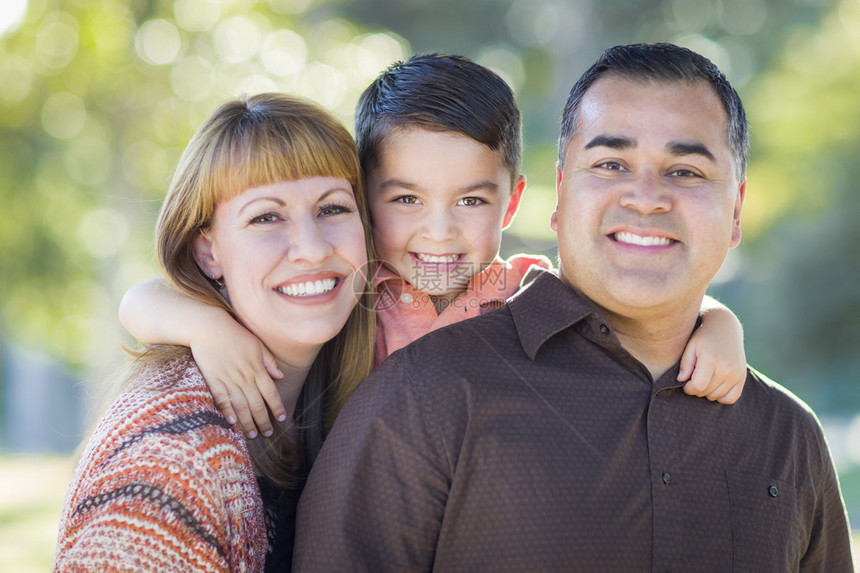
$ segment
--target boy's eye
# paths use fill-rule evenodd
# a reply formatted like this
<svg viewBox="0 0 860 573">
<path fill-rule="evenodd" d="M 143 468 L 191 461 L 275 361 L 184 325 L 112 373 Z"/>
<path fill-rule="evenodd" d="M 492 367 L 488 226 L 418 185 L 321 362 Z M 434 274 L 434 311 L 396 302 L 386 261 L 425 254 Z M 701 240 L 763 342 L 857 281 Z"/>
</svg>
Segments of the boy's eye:
<svg viewBox="0 0 860 573">
<path fill-rule="evenodd" d="M 320 210 L 320 213 L 325 216 L 332 216 L 347 213 L 352 213 L 353 211 L 351 208 L 344 205 L 333 204 L 323 206 Z"/>
<path fill-rule="evenodd" d="M 457 205 L 468 206 L 478 206 L 487 202 L 485 200 L 477 197 L 465 197 L 458 201 Z"/>
<path fill-rule="evenodd" d="M 415 204 L 419 203 L 419 199 L 413 195 L 403 195 L 395 198 L 394 201 L 406 204 Z"/>
</svg>

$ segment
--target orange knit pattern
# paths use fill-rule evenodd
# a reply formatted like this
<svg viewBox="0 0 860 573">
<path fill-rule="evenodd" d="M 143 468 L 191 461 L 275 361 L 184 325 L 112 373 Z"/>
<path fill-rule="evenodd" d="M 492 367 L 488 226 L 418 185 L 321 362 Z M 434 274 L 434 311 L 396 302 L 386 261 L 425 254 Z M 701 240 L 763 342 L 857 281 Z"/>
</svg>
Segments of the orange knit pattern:
<svg viewBox="0 0 860 573">
<path fill-rule="evenodd" d="M 61 515 L 55 571 L 262 571 L 267 543 L 262 502 L 248 449 L 240 432 L 233 430 L 216 408 L 196 364 L 188 356 L 156 365 L 145 365 L 132 383 L 114 402 L 99 423 L 78 463 Z"/>
</svg>

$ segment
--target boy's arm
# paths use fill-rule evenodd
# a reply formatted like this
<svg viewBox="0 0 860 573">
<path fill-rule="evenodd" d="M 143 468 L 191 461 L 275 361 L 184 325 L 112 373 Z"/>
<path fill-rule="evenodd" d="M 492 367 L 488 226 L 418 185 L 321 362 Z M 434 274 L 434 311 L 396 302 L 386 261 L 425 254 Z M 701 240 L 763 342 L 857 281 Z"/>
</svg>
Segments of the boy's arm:
<svg viewBox="0 0 860 573">
<path fill-rule="evenodd" d="M 725 404 L 733 404 L 741 395 L 746 377 L 746 360 L 743 342 L 743 330 L 739 319 L 726 307 L 711 297 L 705 296 L 699 313 L 703 323 L 694 333 L 683 353 L 678 381 L 687 381 L 684 387 L 685 393 Z"/>
<path fill-rule="evenodd" d="M 286 420 L 286 412 L 273 380 L 283 376 L 269 350 L 250 332 L 223 310 L 187 297 L 170 287 L 165 281 L 153 279 L 133 286 L 125 294 L 120 304 L 119 317 L 124 327 L 140 341 L 150 344 L 172 344 L 189 346 L 218 407 L 231 424 L 237 421 L 250 439 L 256 437 L 258 429 L 266 437 L 273 432 L 266 404 L 278 420 Z"/>
</svg>

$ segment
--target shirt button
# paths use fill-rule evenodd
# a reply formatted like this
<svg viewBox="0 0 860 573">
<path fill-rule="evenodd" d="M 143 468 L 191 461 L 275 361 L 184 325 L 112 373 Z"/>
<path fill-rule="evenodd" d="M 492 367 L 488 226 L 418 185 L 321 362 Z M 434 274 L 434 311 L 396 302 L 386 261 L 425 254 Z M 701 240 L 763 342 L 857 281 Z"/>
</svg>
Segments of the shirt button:
<svg viewBox="0 0 860 573">
<path fill-rule="evenodd" d="M 400 298 L 401 302 L 406 303 L 404 304 L 409 304 L 413 302 L 413 298 L 411 294 L 407 293 L 403 293 Z"/>
<path fill-rule="evenodd" d="M 774 485 L 771 485 L 768 490 L 769 495 L 772 497 L 777 497 L 777 496 L 779 492 L 778 488 Z"/>
<path fill-rule="evenodd" d="M 669 474 L 667 473 L 663 473 L 662 476 L 662 481 L 667 485 L 669 485 L 671 481 L 671 478 Z"/>
<path fill-rule="evenodd" d="M 601 324 L 599 328 L 601 333 L 604 335 L 608 335 L 610 331 L 609 327 L 605 324 Z"/>
</svg>

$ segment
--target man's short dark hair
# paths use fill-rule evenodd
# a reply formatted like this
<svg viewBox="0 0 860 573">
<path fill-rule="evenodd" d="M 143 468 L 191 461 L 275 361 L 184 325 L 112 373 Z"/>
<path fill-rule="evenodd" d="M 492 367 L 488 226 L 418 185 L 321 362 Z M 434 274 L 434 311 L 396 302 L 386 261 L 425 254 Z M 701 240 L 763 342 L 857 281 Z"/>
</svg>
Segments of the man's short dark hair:
<svg viewBox="0 0 860 573">
<path fill-rule="evenodd" d="M 728 118 L 728 143 L 735 160 L 738 179 L 743 179 L 746 169 L 749 144 L 748 125 L 744 109 L 739 96 L 726 77 L 710 60 L 692 50 L 668 43 L 618 45 L 609 49 L 584 73 L 572 88 L 563 112 L 559 142 L 559 164 L 563 165 L 567 145 L 575 133 L 579 108 L 587 90 L 602 76 L 609 74 L 628 79 L 657 82 L 689 82 L 706 81 L 712 88 L 722 103 Z"/>
<path fill-rule="evenodd" d="M 355 111 L 355 136 L 359 157 L 366 174 L 378 164 L 380 149 L 392 129 L 399 127 L 416 127 L 434 131 L 448 131 L 461 134 L 500 152 L 503 164 L 511 173 L 512 178 L 519 176 L 522 157 L 522 140 L 521 117 L 513 91 L 503 79 L 487 68 L 461 56 L 430 53 L 414 55 L 405 62 L 396 62 L 381 74 L 361 95 Z"/>
</svg>

